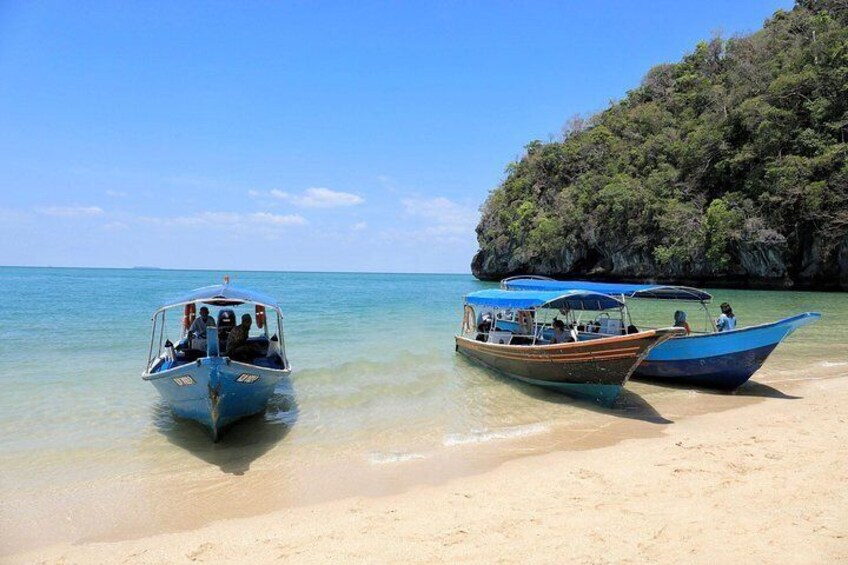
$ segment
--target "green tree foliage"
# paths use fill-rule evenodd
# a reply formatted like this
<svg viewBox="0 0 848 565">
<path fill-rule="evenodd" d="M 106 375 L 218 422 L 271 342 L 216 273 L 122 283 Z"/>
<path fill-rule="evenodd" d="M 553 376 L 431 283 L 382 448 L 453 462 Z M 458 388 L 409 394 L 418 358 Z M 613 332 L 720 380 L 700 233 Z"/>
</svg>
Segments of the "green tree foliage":
<svg viewBox="0 0 848 565">
<path fill-rule="evenodd" d="M 767 268 L 787 275 L 830 276 L 838 271 L 837 258 L 848 246 L 848 2 L 841 0 L 799 0 L 793 11 L 777 11 L 758 32 L 748 36 L 700 42 L 680 63 L 660 65 L 648 71 L 641 84 L 620 101 L 589 120 L 572 120 L 560 142 L 527 144 L 525 157 L 507 167 L 505 180 L 486 200 L 478 233 L 481 251 L 475 273 L 495 276 L 514 271 L 576 273 L 598 268 L 611 275 L 718 278 L 727 274 L 744 275 L 745 254 L 752 249 L 768 250 L 760 255 L 786 263 Z M 817 271 L 810 275 L 809 262 L 818 262 Z"/>
</svg>

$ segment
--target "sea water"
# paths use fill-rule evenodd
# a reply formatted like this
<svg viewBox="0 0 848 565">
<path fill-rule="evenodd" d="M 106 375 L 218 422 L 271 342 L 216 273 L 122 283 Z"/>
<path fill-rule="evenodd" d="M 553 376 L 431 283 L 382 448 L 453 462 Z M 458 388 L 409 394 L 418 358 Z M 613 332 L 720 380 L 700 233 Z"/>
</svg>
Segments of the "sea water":
<svg viewBox="0 0 848 565">
<path fill-rule="evenodd" d="M 344 496 L 383 494 L 480 471 L 511 457 L 584 445 L 606 433 L 611 441 L 639 433 L 655 433 L 696 408 L 704 391 L 631 382 L 614 407 L 607 409 L 503 378 L 455 354 L 453 337 L 460 326 L 464 293 L 497 286 L 460 275 L 232 272 L 232 282 L 277 297 L 285 314 L 285 338 L 293 373 L 278 388 L 266 413 L 234 425 L 216 445 L 201 426 L 175 418 L 152 386 L 141 379 L 150 343 L 151 313 L 168 297 L 201 286 L 220 283 L 225 272 L 202 271 L 0 268 L 3 297 L 0 317 L 0 554 L 50 542 L 123 538 L 197 526 L 215 519 L 247 515 Z M 848 294 L 811 292 L 714 290 L 714 303 L 730 301 L 741 326 L 763 323 L 805 311 L 821 311 L 822 320 L 793 334 L 738 394 L 779 399 L 788 382 L 848 375 Z M 685 309 L 694 330 L 706 323 L 700 305 L 632 302 L 633 321 L 645 326 L 671 325 L 674 309 Z M 170 324 L 168 337 L 177 338 L 178 312 Z"/>
</svg>

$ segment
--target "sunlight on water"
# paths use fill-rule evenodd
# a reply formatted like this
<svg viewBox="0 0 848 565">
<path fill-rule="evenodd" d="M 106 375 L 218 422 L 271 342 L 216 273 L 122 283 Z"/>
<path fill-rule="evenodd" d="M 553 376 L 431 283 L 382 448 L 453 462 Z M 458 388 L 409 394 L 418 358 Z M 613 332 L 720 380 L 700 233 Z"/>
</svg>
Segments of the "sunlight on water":
<svg viewBox="0 0 848 565">
<path fill-rule="evenodd" d="M 175 418 L 152 386 L 141 379 L 149 342 L 150 315 L 165 297 L 222 280 L 221 272 L 1 268 L 0 272 L 7 299 L 0 313 L 0 382 L 3 386 L 0 415 L 0 499 L 0 528 L 15 527 L 17 544 L 33 542 L 20 532 L 63 509 L 74 508 L 78 515 L 45 537 L 73 539 L 107 533 L 94 526 L 103 515 L 129 514 L 131 523 L 169 525 L 167 513 L 189 501 L 221 513 L 255 512 L 294 503 L 354 493 L 377 494 L 400 485 L 411 476 L 427 481 L 442 471 L 448 475 L 480 469 L 481 450 L 499 449 L 497 457 L 576 445 L 588 435 L 603 433 L 611 418 L 667 426 L 675 415 L 656 412 L 652 404 L 672 397 L 679 407 L 697 403 L 704 392 L 631 383 L 613 409 L 605 410 L 498 376 L 455 354 L 453 336 L 459 326 L 464 293 L 494 285 L 460 275 L 379 275 L 288 273 L 231 273 L 235 282 L 277 297 L 283 307 L 292 376 L 280 385 L 265 414 L 238 423 L 215 445 L 198 425 Z M 749 386 L 776 387 L 783 381 L 848 373 L 848 296 L 830 293 L 715 290 L 715 303 L 731 301 L 741 325 L 763 323 L 804 311 L 821 311 L 822 320 L 797 332 L 779 348 Z M 670 325 L 675 305 L 634 301 L 631 311 L 638 326 Z M 699 306 L 686 308 L 694 329 L 699 329 Z M 346 481 L 331 480 L 344 467 Z"/>
</svg>

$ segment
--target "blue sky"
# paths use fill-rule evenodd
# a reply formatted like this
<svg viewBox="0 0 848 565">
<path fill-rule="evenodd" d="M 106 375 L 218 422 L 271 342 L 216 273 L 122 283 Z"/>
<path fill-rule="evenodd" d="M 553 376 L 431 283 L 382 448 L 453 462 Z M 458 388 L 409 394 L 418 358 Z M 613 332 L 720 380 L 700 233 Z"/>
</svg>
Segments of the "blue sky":
<svg viewBox="0 0 848 565">
<path fill-rule="evenodd" d="M 556 2 L 76 2 L 0 1 L 0 265 L 71 266 L 406 272 L 467 272 L 476 244 L 477 209 L 530 140 L 556 137 L 570 116 L 598 112 L 633 88 L 652 65 L 676 60 L 718 30 L 724 35 L 753 32 L 778 8 L 791 9 L 791 1 L 564 1 Z"/>
</svg>

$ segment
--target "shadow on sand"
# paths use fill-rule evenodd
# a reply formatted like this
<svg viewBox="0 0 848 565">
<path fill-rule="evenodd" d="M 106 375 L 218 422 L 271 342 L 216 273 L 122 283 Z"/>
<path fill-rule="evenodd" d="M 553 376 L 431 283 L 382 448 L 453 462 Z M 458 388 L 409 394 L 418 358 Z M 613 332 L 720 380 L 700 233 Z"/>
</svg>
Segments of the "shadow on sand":
<svg viewBox="0 0 848 565">
<path fill-rule="evenodd" d="M 222 472 L 240 476 L 249 470 L 252 462 L 270 450 L 284 438 L 297 420 L 299 411 L 290 379 L 286 378 L 279 383 L 268 404 L 267 410 L 263 413 L 239 421 L 226 429 L 218 444 L 212 441 L 209 431 L 199 423 L 176 417 L 164 400 L 160 400 L 153 408 L 153 417 L 156 428 L 164 435 L 169 442 L 185 450 L 206 462 L 219 467 Z"/>
<path fill-rule="evenodd" d="M 771 386 L 753 381 L 749 380 L 742 385 L 735 389 L 726 389 L 697 386 L 689 384 L 668 382 L 667 380 L 657 379 L 659 380 L 640 378 L 638 382 L 641 382 L 666 388 L 682 390 L 694 390 L 703 394 L 744 396 L 751 397 L 782 399 L 790 400 L 801 399 L 802 397 L 787 394 Z"/>
<path fill-rule="evenodd" d="M 729 394 L 743 396 L 794 400 L 804 398 L 800 396 L 790 395 L 768 385 L 749 380 L 741 386 Z"/>
</svg>

